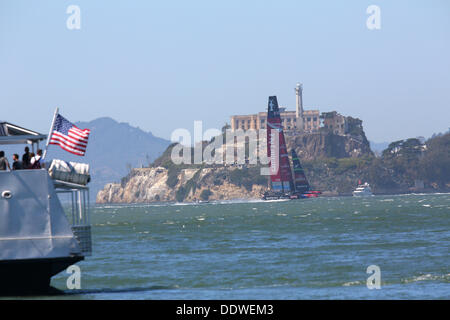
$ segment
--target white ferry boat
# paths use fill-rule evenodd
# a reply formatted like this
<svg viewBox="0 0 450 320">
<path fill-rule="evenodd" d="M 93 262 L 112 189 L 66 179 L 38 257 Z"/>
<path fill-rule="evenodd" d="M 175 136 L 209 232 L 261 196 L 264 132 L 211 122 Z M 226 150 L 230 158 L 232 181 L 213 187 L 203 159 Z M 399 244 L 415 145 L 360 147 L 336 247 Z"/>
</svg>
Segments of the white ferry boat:
<svg viewBox="0 0 450 320">
<path fill-rule="evenodd" d="M 66 163 L 62 161 L 54 161 L 50 169 L 0 170 L 0 294 L 31 294 L 51 291 L 50 278 L 91 254 L 91 229 L 89 219 L 89 190 L 86 184 L 74 183 L 70 176 L 80 175 L 72 170 L 72 174 L 58 174 L 58 163 Z M 0 122 L 0 150 L 5 145 L 20 145 L 29 144 L 34 152 L 39 148 L 39 142 L 47 139 L 45 135 L 5 122 Z M 62 193 L 69 194 L 69 210 L 65 211 L 58 197 Z M 11 155 L 7 154 L 7 158 L 11 161 Z"/>
<path fill-rule="evenodd" d="M 372 196 L 373 194 L 369 184 L 366 182 L 363 184 L 359 184 L 357 188 L 353 191 L 353 196 Z"/>
</svg>

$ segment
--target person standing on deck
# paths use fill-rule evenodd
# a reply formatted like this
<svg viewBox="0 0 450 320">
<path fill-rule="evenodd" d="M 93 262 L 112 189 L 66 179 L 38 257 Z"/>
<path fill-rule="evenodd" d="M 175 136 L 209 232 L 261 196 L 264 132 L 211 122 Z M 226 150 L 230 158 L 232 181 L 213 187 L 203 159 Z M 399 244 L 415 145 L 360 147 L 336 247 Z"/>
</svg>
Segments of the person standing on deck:
<svg viewBox="0 0 450 320">
<path fill-rule="evenodd" d="M 21 170 L 23 169 L 23 165 L 21 161 L 19 159 L 19 155 L 14 153 L 13 158 L 12 170 Z"/>
<path fill-rule="evenodd" d="M 41 162 L 42 154 L 42 150 L 38 148 L 36 156 L 32 157 L 30 163 L 30 169 L 41 169 L 42 167 Z"/>
<path fill-rule="evenodd" d="M 28 169 L 30 165 L 31 155 L 30 157 L 29 147 L 25 147 L 24 152 L 25 150 L 25 152 L 22 157 L 22 165 L 24 169 Z"/>
<path fill-rule="evenodd" d="M 0 151 L 0 170 L 11 170 L 9 163 L 5 155 L 4 151 Z"/>
</svg>

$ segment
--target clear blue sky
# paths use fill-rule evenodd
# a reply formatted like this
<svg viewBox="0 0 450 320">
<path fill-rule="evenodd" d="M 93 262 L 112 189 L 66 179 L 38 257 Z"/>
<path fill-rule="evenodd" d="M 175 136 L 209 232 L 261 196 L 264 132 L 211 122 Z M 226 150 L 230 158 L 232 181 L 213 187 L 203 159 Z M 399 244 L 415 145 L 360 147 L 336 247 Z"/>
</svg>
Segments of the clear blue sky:
<svg viewBox="0 0 450 320">
<path fill-rule="evenodd" d="M 109 116 L 165 138 L 176 128 L 186 128 L 193 131 L 193 120 L 204 120 L 204 128 L 220 128 L 232 114 L 249 114 L 265 110 L 268 95 L 277 95 L 280 103 L 292 110 L 295 106 L 294 86 L 298 81 L 304 84 L 304 106 L 327 111 L 336 110 L 343 114 L 362 118 L 368 139 L 379 142 L 418 136 L 428 137 L 435 132 L 446 131 L 450 125 L 450 4 L 447 0 L 394 1 L 366 0 L 344 1 L 265 1 L 261 0 L 191 1 L 104 1 L 97 0 L 42 1 L 0 0 L 0 120 L 5 120 L 47 133 L 55 106 L 59 106 L 63 115 L 72 121 L 88 121 L 103 116 Z M 366 8 L 373 3 L 381 8 L 381 30 L 368 30 Z M 73 4 L 81 8 L 81 30 L 71 30 L 66 27 L 67 7 Z"/>
</svg>

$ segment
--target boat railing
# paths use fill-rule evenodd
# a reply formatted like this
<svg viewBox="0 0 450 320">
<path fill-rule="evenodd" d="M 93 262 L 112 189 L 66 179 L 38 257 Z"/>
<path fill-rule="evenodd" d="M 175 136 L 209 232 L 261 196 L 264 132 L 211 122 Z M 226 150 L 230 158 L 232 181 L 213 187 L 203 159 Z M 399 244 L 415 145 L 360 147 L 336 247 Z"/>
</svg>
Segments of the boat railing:
<svg viewBox="0 0 450 320">
<path fill-rule="evenodd" d="M 53 180 L 55 188 L 57 194 L 66 194 L 69 196 L 68 217 L 73 233 L 79 244 L 82 253 L 87 256 L 92 254 L 92 244 L 91 233 L 89 188 L 86 186 L 57 180 Z"/>
</svg>

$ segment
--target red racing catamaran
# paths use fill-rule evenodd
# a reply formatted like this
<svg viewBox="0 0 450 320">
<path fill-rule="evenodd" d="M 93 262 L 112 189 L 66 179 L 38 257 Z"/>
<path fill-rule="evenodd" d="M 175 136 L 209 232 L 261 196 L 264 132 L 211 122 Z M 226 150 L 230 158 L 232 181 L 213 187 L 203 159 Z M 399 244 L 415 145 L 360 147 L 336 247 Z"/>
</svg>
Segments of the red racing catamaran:
<svg viewBox="0 0 450 320">
<path fill-rule="evenodd" d="M 276 96 L 270 96 L 268 102 L 267 125 L 267 155 L 269 160 L 270 174 L 270 190 L 264 193 L 263 200 L 294 199 L 316 197 L 320 194 L 320 191 L 312 191 L 308 182 L 306 176 L 295 151 L 291 149 L 294 173 L 292 172 L 280 115 L 279 107 Z"/>
</svg>

